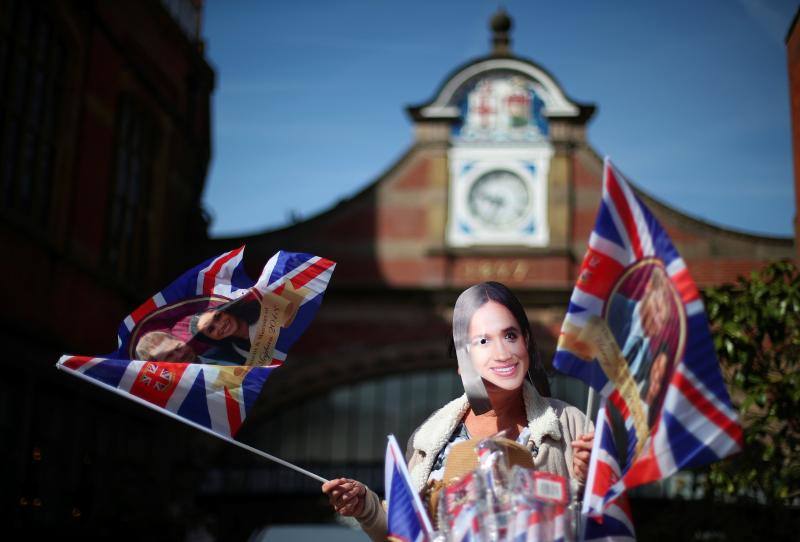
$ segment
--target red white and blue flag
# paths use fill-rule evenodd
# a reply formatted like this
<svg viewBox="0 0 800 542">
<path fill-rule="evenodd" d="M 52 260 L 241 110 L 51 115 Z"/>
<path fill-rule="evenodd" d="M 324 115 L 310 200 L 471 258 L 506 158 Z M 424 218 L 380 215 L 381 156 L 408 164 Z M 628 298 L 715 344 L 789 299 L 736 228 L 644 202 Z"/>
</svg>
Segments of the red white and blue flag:
<svg viewBox="0 0 800 542">
<path fill-rule="evenodd" d="M 628 542 L 635 541 L 635 532 L 627 495 L 623 494 L 604 508 L 604 499 L 613 485 L 620 479 L 621 473 L 616 446 L 614 441 L 605 401 L 604 399 L 598 412 L 592 455 L 587 478 L 583 504 L 583 530 L 581 540 L 596 542 Z M 598 517 L 601 511 L 603 517 Z"/>
<path fill-rule="evenodd" d="M 265 380 L 285 359 L 289 349 L 310 323 L 320 305 L 335 265 L 332 261 L 307 254 L 280 251 L 270 259 L 256 283 L 247 277 L 242 262 L 244 246 L 195 266 L 156 294 L 125 318 L 118 330 L 118 350 L 105 356 L 96 357 L 64 355 L 58 362 L 57 367 L 91 382 L 202 429 L 228 439 L 235 436 L 260 393 Z M 238 318 L 246 319 L 248 335 L 238 339 L 239 346 L 227 340 L 211 339 L 193 327 L 199 316 L 218 310 L 228 311 Z M 148 335 L 155 337 L 150 344 L 165 345 L 150 356 L 141 356 Z M 166 344 L 174 347 L 167 353 Z"/>
<path fill-rule="evenodd" d="M 710 463 L 739 451 L 742 445 L 742 430 L 724 384 L 699 291 L 666 232 L 612 164 L 606 158 L 601 205 L 564 322 L 554 362 L 556 368 L 587 383 L 621 414 L 628 438 L 624 464 L 613 465 L 618 456 L 609 431 L 604 438 L 595 437 L 596 448 L 591 461 L 605 463 L 594 467 L 595 478 L 587 489 L 588 514 L 599 518 L 626 489 L 667 477 L 678 470 Z"/>
<path fill-rule="evenodd" d="M 544 505 L 538 503 L 533 507 L 527 507 L 518 511 L 512 516 L 513 526 L 513 536 L 509 538 L 513 542 L 533 542 L 546 540 L 550 542 L 563 542 L 574 539 L 571 535 L 566 505 Z"/>
<path fill-rule="evenodd" d="M 432 540 L 432 526 L 418 494 L 413 488 L 407 468 L 404 457 L 394 436 L 389 434 L 386 453 L 385 466 L 385 495 L 387 503 L 387 540 L 394 542 L 419 542 Z"/>
<path fill-rule="evenodd" d="M 484 537 L 482 535 L 481 522 L 476 508 L 474 507 L 465 507 L 461 513 L 457 516 L 447 539 L 453 542 L 481 542 Z"/>
</svg>

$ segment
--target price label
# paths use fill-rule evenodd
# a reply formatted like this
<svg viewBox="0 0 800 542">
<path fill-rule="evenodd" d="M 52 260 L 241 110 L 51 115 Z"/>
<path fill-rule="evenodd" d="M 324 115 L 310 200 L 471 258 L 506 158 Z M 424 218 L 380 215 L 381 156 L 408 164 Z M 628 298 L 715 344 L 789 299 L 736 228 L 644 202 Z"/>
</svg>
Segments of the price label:
<svg viewBox="0 0 800 542">
<path fill-rule="evenodd" d="M 563 505 L 567 503 L 568 498 L 567 491 L 566 479 L 556 475 L 539 472 L 534 472 L 534 495 L 537 499 L 552 502 Z"/>
</svg>

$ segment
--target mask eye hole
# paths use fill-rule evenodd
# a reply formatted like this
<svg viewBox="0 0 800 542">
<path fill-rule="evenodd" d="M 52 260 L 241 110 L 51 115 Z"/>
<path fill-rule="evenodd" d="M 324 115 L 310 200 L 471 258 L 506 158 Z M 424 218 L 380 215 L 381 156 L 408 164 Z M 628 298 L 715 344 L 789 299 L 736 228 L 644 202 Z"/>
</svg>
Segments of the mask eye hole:
<svg viewBox="0 0 800 542">
<path fill-rule="evenodd" d="M 477 337 L 471 341 L 471 346 L 476 347 L 481 346 L 485 346 L 489 343 L 489 339 L 486 337 Z"/>
</svg>

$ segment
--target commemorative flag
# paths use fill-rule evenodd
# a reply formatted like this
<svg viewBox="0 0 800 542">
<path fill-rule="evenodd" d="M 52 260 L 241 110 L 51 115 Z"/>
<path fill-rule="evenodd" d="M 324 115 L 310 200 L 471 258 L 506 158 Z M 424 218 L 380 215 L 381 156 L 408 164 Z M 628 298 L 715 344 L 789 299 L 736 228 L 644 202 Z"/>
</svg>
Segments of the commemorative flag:
<svg viewBox="0 0 800 542">
<path fill-rule="evenodd" d="M 58 368 L 227 440 L 235 437 L 271 372 L 282 364 L 290 348 L 310 323 L 320 305 L 335 265 L 332 261 L 313 255 L 280 251 L 268 261 L 257 282 L 248 278 L 242 263 L 244 246 L 195 266 L 148 300 L 124 319 L 119 328 L 117 351 L 100 357 L 65 355 L 59 359 Z"/>
<path fill-rule="evenodd" d="M 561 331 L 554 364 L 559 371 L 580 378 L 616 408 L 624 421 L 627 446 L 618 476 L 599 501 L 593 498 L 590 514 L 598 518 L 625 489 L 662 479 L 678 470 L 710 463 L 734 453 L 742 447 L 742 430 L 724 384 L 699 291 L 666 232 L 612 164 L 606 158 L 600 208 Z M 611 476 L 611 469 L 606 469 L 597 476 Z"/>
<path fill-rule="evenodd" d="M 389 434 L 387 446 L 385 464 L 385 493 L 387 504 L 387 526 L 388 530 L 387 539 L 394 542 L 419 542 L 432 540 L 432 526 L 418 494 L 413 488 L 407 468 L 404 457 L 394 436 Z"/>
</svg>

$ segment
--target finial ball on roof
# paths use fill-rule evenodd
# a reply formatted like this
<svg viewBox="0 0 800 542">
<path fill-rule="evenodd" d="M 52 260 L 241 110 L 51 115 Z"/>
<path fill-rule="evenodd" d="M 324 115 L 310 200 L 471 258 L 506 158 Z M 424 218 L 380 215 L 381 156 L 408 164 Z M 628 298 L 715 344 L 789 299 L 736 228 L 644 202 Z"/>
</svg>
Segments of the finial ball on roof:
<svg viewBox="0 0 800 542">
<path fill-rule="evenodd" d="M 505 10 L 503 8 L 499 8 L 497 12 L 492 17 L 490 23 L 491 29 L 496 33 L 506 33 L 510 31 L 513 25 L 512 20 Z"/>
</svg>

